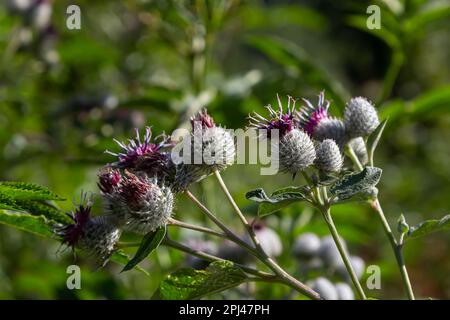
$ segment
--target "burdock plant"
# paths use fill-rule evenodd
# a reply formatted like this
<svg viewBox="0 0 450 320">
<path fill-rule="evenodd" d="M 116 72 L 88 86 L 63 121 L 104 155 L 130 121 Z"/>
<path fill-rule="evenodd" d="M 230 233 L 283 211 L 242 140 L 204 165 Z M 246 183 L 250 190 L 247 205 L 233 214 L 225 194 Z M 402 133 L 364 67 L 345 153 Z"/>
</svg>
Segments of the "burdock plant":
<svg viewBox="0 0 450 320">
<path fill-rule="evenodd" d="M 188 268 L 181 269 L 163 280 L 155 297 L 170 299 L 183 299 L 198 298 L 250 282 L 262 282 L 283 284 L 311 299 L 353 299 L 355 295 L 348 284 L 352 284 L 359 299 L 367 299 L 360 282 L 366 262 L 351 253 L 333 220 L 332 207 L 343 202 L 361 201 L 369 203 L 379 218 L 395 254 L 408 297 L 415 299 L 402 253 L 402 247 L 407 239 L 448 227 L 450 218 L 425 222 L 415 227 L 410 227 L 402 215 L 398 227 L 400 238 L 395 237 L 383 213 L 376 186 L 381 177 L 382 170 L 374 166 L 374 153 L 387 121 L 380 122 L 375 106 L 363 97 L 350 99 L 346 107 L 343 120 L 330 115 L 331 104 L 321 92 L 316 106 L 303 98 L 304 105 L 296 110 L 296 99 L 287 97 L 287 106 L 283 106 L 282 99 L 278 97 L 278 108 L 267 107 L 268 115 L 253 113 L 250 117 L 250 126 L 260 131 L 260 138 L 277 146 L 273 160 L 279 162 L 280 174 L 288 173 L 293 179 L 293 184 L 268 194 L 260 188 L 247 192 L 246 198 L 255 202 L 258 208 L 258 218 L 249 220 L 236 203 L 220 173 L 232 165 L 236 153 L 233 135 L 203 110 L 192 117 L 192 130 L 186 137 L 192 162 L 174 163 L 172 153 L 178 142 L 163 134 L 153 138 L 150 126 L 141 138 L 139 131 L 126 143 L 115 140 L 122 150 L 106 151 L 116 158 L 99 170 L 97 183 L 102 205 L 102 214 L 94 215 L 92 198 L 83 194 L 81 203 L 68 215 L 64 215 L 51 201 L 63 200 L 45 188 L 33 184 L 12 182 L 0 182 L 1 221 L 41 235 L 59 238 L 63 246 L 88 257 L 101 267 L 110 261 L 126 264 L 123 271 L 135 268 L 141 270 L 138 264 L 161 245 L 180 251 L 200 259 L 190 264 L 200 268 L 209 263 L 203 270 Z M 266 216 L 299 201 L 305 202 L 320 214 L 331 235 L 320 238 L 310 232 L 296 238 L 291 246 L 281 242 L 278 234 L 263 221 Z M 238 220 L 246 232 L 238 233 L 226 224 L 190 191 L 192 185 L 212 174 Z M 183 196 L 187 197 L 215 227 L 185 222 L 177 219 L 176 199 Z M 292 259 L 303 261 L 302 269 L 321 270 L 326 267 L 327 274 L 310 279 L 303 275 L 298 278 L 287 272 L 275 259 L 286 252 L 291 252 Z M 190 239 L 181 243 L 170 238 L 168 228 L 180 228 L 223 240 L 218 247 L 199 243 Z M 138 247 L 132 259 L 127 258 L 122 249 Z M 331 271 L 340 277 L 339 282 L 333 283 L 326 277 Z M 123 234 L 127 234 L 127 241 L 120 241 Z M 139 241 L 129 241 L 130 237 L 138 237 Z"/>
</svg>

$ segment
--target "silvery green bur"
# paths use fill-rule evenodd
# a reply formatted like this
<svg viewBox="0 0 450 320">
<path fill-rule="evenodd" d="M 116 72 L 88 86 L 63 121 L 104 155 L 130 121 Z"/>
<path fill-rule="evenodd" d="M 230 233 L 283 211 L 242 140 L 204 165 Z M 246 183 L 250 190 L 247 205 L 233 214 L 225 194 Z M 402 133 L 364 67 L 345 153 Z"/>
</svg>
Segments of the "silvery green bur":
<svg viewBox="0 0 450 320">
<path fill-rule="evenodd" d="M 309 135 L 299 127 L 299 123 L 295 117 L 295 100 L 288 96 L 288 103 L 286 111 L 284 111 L 281 100 L 278 96 L 278 110 L 274 110 L 270 105 L 266 107 L 271 117 L 267 119 L 256 113 L 249 117 L 251 121 L 251 125 L 256 128 L 266 130 L 267 137 L 271 140 L 272 147 L 274 148 L 272 155 L 272 160 L 278 164 L 281 172 L 290 173 L 294 175 L 312 165 L 316 157 L 314 145 Z M 278 135 L 278 141 L 274 138 Z"/>
<path fill-rule="evenodd" d="M 203 110 L 191 118 L 192 132 L 183 143 L 187 143 L 189 154 L 187 157 L 183 153 L 183 162 L 176 166 L 176 172 L 174 182 L 174 191 L 183 191 L 191 184 L 199 181 L 216 171 L 221 171 L 234 163 L 235 151 L 234 137 L 229 131 L 222 127 L 216 125 L 212 117 L 208 114 L 206 110 Z"/>
<path fill-rule="evenodd" d="M 318 236 L 313 233 L 308 232 L 298 236 L 295 240 L 293 247 L 293 252 L 297 257 L 302 258 L 311 258 L 318 254 L 320 247 L 320 240 Z"/>
<path fill-rule="evenodd" d="M 308 99 L 302 99 L 305 104 L 296 114 L 302 129 L 317 141 L 322 141 L 326 139 L 332 139 L 337 143 L 340 148 L 345 144 L 347 138 L 346 135 L 346 130 L 344 122 L 340 119 L 331 116 L 328 111 L 330 105 L 330 101 L 326 100 L 323 90 L 319 95 L 318 103 L 316 107 Z"/>
<path fill-rule="evenodd" d="M 121 225 L 125 230 L 141 234 L 145 234 L 165 225 L 166 225 L 173 212 L 174 200 L 174 196 L 170 188 L 162 184 L 158 184 L 157 178 L 150 178 L 144 173 L 134 174 L 127 171 L 122 175 L 118 170 L 104 171 L 99 174 L 99 184 L 105 204 L 105 210 L 112 216 L 121 221 Z"/>
<path fill-rule="evenodd" d="M 55 231 L 57 235 L 61 237 L 62 243 L 74 249 L 77 247 L 81 249 L 94 259 L 99 266 L 104 266 L 114 251 L 116 242 L 120 239 L 121 231 L 117 225 L 118 220 L 113 216 L 108 215 L 93 217 L 91 216 L 92 200 L 87 198 L 84 193 L 82 196 L 82 202 L 75 210 L 68 215 L 73 221 L 73 223 L 58 227 Z"/>
<path fill-rule="evenodd" d="M 363 97 L 355 97 L 350 100 L 347 104 L 344 113 L 344 121 L 347 131 L 349 137 L 353 138 L 370 135 L 377 127 L 380 123 L 377 112 L 373 104 Z"/>
<path fill-rule="evenodd" d="M 319 144 L 316 149 L 316 156 L 315 164 L 318 169 L 325 173 L 340 172 L 342 168 L 343 162 L 343 158 L 339 148 L 335 141 L 330 139 L 326 139 Z"/>
</svg>

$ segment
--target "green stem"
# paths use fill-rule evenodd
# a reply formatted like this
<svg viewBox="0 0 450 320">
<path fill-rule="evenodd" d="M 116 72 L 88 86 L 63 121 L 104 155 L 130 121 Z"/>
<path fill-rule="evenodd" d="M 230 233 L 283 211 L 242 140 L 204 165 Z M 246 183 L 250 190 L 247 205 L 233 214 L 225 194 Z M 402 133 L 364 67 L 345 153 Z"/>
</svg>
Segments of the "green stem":
<svg viewBox="0 0 450 320">
<path fill-rule="evenodd" d="M 376 199 L 371 202 L 371 206 L 378 215 L 382 224 L 384 231 L 388 238 L 392 248 L 395 254 L 396 259 L 401 275 L 403 283 L 409 299 L 411 300 L 415 300 L 415 297 L 404 260 L 402 250 L 402 245 L 397 243 L 397 241 L 393 233 L 385 216 L 381 206 L 378 199 Z"/>
<path fill-rule="evenodd" d="M 191 224 L 184 222 L 171 218 L 170 217 L 168 225 L 171 226 L 177 226 L 183 228 L 201 232 L 216 236 L 222 238 L 228 239 L 227 235 L 225 233 L 219 232 L 209 228 L 201 226 Z"/>
<path fill-rule="evenodd" d="M 234 210 L 237 214 L 242 223 L 246 229 L 256 248 L 259 254 L 259 259 L 264 263 L 276 274 L 281 278 L 284 283 L 288 285 L 312 299 L 316 300 L 321 299 L 320 295 L 316 292 L 290 275 L 283 269 L 270 257 L 266 254 L 257 238 L 252 226 L 248 222 L 238 206 L 237 205 L 230 193 L 219 172 L 215 170 L 214 174 L 218 181 L 220 186 Z"/>
<path fill-rule="evenodd" d="M 347 253 L 341 241 L 341 239 L 336 228 L 333 220 L 331 214 L 330 208 L 326 208 L 322 207 L 321 211 L 336 245 L 343 261 L 347 270 L 356 289 L 361 299 L 365 300 L 367 299 L 364 292 L 362 287 L 354 270 Z"/>
<path fill-rule="evenodd" d="M 244 241 L 223 223 L 207 208 L 189 191 L 185 191 L 185 193 L 192 202 L 210 219 L 228 236 L 228 239 L 232 241 L 247 250 L 255 256 L 258 257 L 258 254 L 254 248 Z"/>
<path fill-rule="evenodd" d="M 346 149 L 349 156 L 352 161 L 357 167 L 359 171 L 362 171 L 364 169 L 361 163 L 358 158 L 353 149 L 350 145 L 347 144 Z M 371 165 L 373 166 L 373 162 Z"/>
<path fill-rule="evenodd" d="M 162 243 L 164 245 L 192 255 L 210 262 L 219 261 L 226 261 L 219 257 L 197 250 L 191 248 L 173 240 L 165 238 Z M 272 275 L 272 274 L 261 271 L 236 263 L 233 264 L 237 266 L 246 272 L 250 274 L 255 275 L 264 279 L 272 279 L 277 276 Z"/>
</svg>

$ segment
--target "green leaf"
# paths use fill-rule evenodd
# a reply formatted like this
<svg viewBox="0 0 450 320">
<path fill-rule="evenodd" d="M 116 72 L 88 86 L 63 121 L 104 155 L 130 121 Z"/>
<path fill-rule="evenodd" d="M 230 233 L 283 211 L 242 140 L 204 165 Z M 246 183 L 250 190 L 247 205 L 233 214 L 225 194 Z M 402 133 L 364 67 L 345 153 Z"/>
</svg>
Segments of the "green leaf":
<svg viewBox="0 0 450 320">
<path fill-rule="evenodd" d="M 32 200 L 36 201 L 51 200 L 64 200 L 46 188 L 35 184 L 22 182 L 0 182 L 0 193 L 7 195 L 16 200 Z"/>
<path fill-rule="evenodd" d="M 367 142 L 367 147 L 368 155 L 369 159 L 373 159 L 373 156 L 376 148 L 380 140 L 385 127 L 387 122 L 387 119 L 383 120 L 378 126 L 369 136 Z"/>
<path fill-rule="evenodd" d="M 450 215 L 445 215 L 442 219 L 438 220 L 427 220 L 423 222 L 416 226 L 410 227 L 408 232 L 405 236 L 410 239 L 420 237 L 434 232 L 446 230 L 450 230 Z"/>
<path fill-rule="evenodd" d="M 14 210 L 17 211 L 23 211 L 23 210 L 17 202 L 11 197 L 5 194 L 0 193 L 0 209 Z"/>
<path fill-rule="evenodd" d="M 425 115 L 433 115 L 437 114 L 448 113 L 450 101 L 450 86 L 446 85 L 426 92 L 409 101 L 405 102 L 402 100 L 395 100 L 382 106 L 380 113 L 380 117 L 384 118 L 388 118 L 391 123 L 395 120 L 404 119 L 408 117 L 417 117 Z"/>
<path fill-rule="evenodd" d="M 250 191 L 246 193 L 246 198 L 259 203 L 258 210 L 258 215 L 261 217 L 271 214 L 278 211 L 283 208 L 293 203 L 306 200 L 308 199 L 306 197 L 307 191 L 306 187 L 298 187 L 292 186 L 276 190 L 269 198 L 266 194 L 264 190 L 260 188 Z"/>
<path fill-rule="evenodd" d="M 164 238 L 166 233 L 166 226 L 160 228 L 153 232 L 148 233 L 143 239 L 135 255 L 126 265 L 123 269 L 122 272 L 130 270 L 143 260 L 154 250 L 158 247 Z"/>
<path fill-rule="evenodd" d="M 217 261 L 212 263 L 204 270 L 197 270 L 190 268 L 183 268 L 168 276 L 161 282 L 158 294 L 161 299 L 168 300 L 176 300 L 199 299 L 207 295 L 217 293 L 237 286 L 244 282 L 247 278 L 246 274 L 239 268 L 234 265 L 232 261 Z"/>
<path fill-rule="evenodd" d="M 44 203 L 37 202 L 33 201 L 20 201 L 19 203 L 21 208 L 25 211 L 31 214 L 36 215 L 41 215 L 47 218 L 63 224 L 74 223 L 66 214 L 61 211 L 50 206 Z"/>
<path fill-rule="evenodd" d="M 347 17 L 346 22 L 348 25 L 360 30 L 366 33 L 369 33 L 378 38 L 384 42 L 393 49 L 399 48 L 401 43 L 396 31 L 392 31 L 397 27 L 392 26 L 389 28 L 384 25 L 379 29 L 371 29 L 367 28 L 367 15 L 352 15 Z M 386 20 L 382 19 L 382 23 Z"/>
<path fill-rule="evenodd" d="M 126 253 L 121 250 L 116 250 L 110 258 L 110 261 L 117 263 L 117 264 L 126 265 L 129 263 L 130 259 L 130 258 Z M 137 265 L 133 267 L 140 272 L 144 273 L 145 275 L 150 276 L 148 272 L 144 269 Z"/>
<path fill-rule="evenodd" d="M 26 214 L 20 213 L 13 213 L 0 210 L 0 223 L 25 231 L 44 237 L 49 238 L 54 238 L 53 228 L 55 223 L 41 216 L 34 216 Z"/>
<path fill-rule="evenodd" d="M 380 179 L 382 174 L 382 169 L 375 167 L 365 167 L 362 172 L 349 174 L 344 176 L 331 187 L 330 190 L 331 194 L 337 197 L 337 202 L 349 199 L 359 194 L 371 193 L 372 188 L 376 186 Z"/>
<path fill-rule="evenodd" d="M 406 20 L 404 24 L 406 33 L 414 35 L 414 34 L 424 30 L 427 26 L 431 24 L 450 17 L 450 5 L 447 4 L 439 6 L 435 6 L 431 8 L 418 13 L 412 16 L 407 20 Z"/>
</svg>

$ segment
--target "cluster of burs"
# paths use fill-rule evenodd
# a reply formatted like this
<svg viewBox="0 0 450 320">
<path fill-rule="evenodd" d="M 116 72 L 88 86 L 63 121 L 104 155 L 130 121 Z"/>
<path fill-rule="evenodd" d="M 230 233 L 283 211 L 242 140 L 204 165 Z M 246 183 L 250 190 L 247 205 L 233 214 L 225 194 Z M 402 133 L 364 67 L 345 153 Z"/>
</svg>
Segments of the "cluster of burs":
<svg viewBox="0 0 450 320">
<path fill-rule="evenodd" d="M 234 162 L 236 152 L 234 138 L 230 132 L 216 123 L 206 110 L 202 110 L 191 118 L 192 131 L 182 139 L 190 142 L 190 159 L 201 158 L 201 163 L 182 162 L 176 164 L 172 158 L 172 150 L 177 142 L 164 134 L 152 138 L 151 128 L 147 128 L 145 135 L 141 137 L 137 128 L 135 138 L 125 143 L 115 140 L 123 151 L 118 153 L 106 151 L 119 159 L 115 162 L 104 166 L 98 174 L 98 184 L 104 206 L 102 216 L 91 216 L 92 200 L 86 197 L 78 207 L 68 215 L 74 222 L 57 228 L 57 233 L 65 244 L 72 248 L 79 247 L 96 258 L 100 265 L 104 265 L 116 248 L 116 244 L 124 231 L 145 235 L 167 225 L 173 213 L 175 199 L 178 194 L 187 190 L 189 186 L 216 172 L 222 171 Z M 343 120 L 332 117 L 328 113 L 329 102 L 325 100 L 323 91 L 319 96 L 317 107 L 304 98 L 306 105 L 298 111 L 295 110 L 295 100 L 289 96 L 287 110 L 283 110 L 282 104 L 279 98 L 279 111 L 268 107 L 271 116 L 268 120 L 257 114 L 250 116 L 250 125 L 258 129 L 267 129 L 267 138 L 271 139 L 272 130 L 279 130 L 279 159 L 282 171 L 295 175 L 311 166 L 323 173 L 336 173 L 341 171 L 344 162 L 343 149 L 344 145 L 355 144 L 353 148 L 362 163 L 367 162 L 367 152 L 363 138 L 371 133 L 379 124 L 377 112 L 370 102 L 360 97 L 351 99 L 346 107 Z M 281 244 L 274 240 L 270 245 L 277 250 L 272 255 L 281 250 Z M 255 223 L 254 227 L 257 234 L 268 229 Z M 214 155 L 214 162 L 210 162 L 206 155 Z M 236 255 L 232 255 L 230 260 L 236 261 Z M 200 139 L 201 143 L 195 143 Z"/>
<path fill-rule="evenodd" d="M 330 300 L 354 300 L 355 296 L 351 286 L 351 280 L 334 241 L 331 236 L 320 237 L 310 232 L 306 232 L 299 235 L 290 246 L 289 255 L 296 257 L 299 279 L 308 279 L 307 284 L 325 299 Z M 250 265 L 255 262 L 255 258 L 241 247 L 227 240 L 220 243 L 202 239 L 187 231 L 184 235 L 186 245 L 194 249 L 225 259 L 233 260 L 238 263 Z M 261 223 L 255 223 L 254 229 L 264 251 L 272 258 L 276 258 L 283 254 L 283 244 L 278 234 L 272 229 Z M 350 261 L 358 278 L 361 279 L 364 274 L 365 266 L 364 260 L 358 256 L 350 256 Z M 186 264 L 197 269 L 202 269 L 209 265 L 207 261 L 191 256 L 186 256 Z M 242 285 L 241 296 L 251 296 L 251 286 Z M 348 250 L 345 241 L 341 238 L 345 250 Z M 243 236 L 247 243 L 251 243 L 250 238 Z"/>
</svg>

